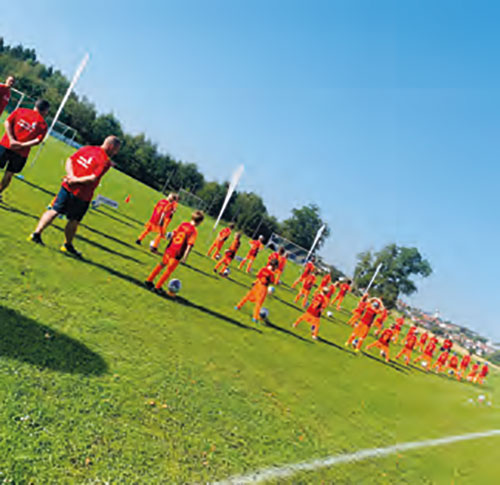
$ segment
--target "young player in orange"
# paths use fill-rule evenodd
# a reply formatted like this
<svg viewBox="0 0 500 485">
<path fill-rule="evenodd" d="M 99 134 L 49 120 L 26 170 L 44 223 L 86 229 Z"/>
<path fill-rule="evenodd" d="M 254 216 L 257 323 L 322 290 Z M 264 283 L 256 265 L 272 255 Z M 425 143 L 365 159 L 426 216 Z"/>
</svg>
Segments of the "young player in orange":
<svg viewBox="0 0 500 485">
<path fill-rule="evenodd" d="M 396 357 L 396 360 L 400 358 L 400 357 L 404 357 L 406 365 L 409 365 L 411 361 L 411 355 L 414 349 L 418 342 L 418 338 L 416 332 L 409 332 L 405 338 L 404 342 L 404 346 L 402 350 L 398 354 Z"/>
<path fill-rule="evenodd" d="M 456 354 L 452 354 L 451 358 L 449 359 L 448 364 L 446 368 L 446 370 L 453 374 L 456 378 L 458 376 L 458 372 L 459 360 L 458 356 Z"/>
<path fill-rule="evenodd" d="M 327 306 L 328 302 L 328 299 L 326 295 L 328 292 L 328 287 L 323 287 L 316 292 L 312 300 L 305 313 L 304 313 L 294 322 L 293 327 L 296 328 L 303 320 L 311 325 L 312 337 L 315 341 L 318 337 L 320 322 L 320 318 L 322 313 Z"/>
<path fill-rule="evenodd" d="M 413 325 L 414 326 L 411 326 L 407 334 L 406 335 L 403 340 L 403 346 L 409 338 L 414 334 L 416 333 L 417 327 Z M 418 344 L 418 339 L 417 342 Z"/>
<path fill-rule="evenodd" d="M 238 269 L 242 270 L 247 261 L 247 265 L 246 272 L 250 274 L 253 263 L 257 256 L 260 250 L 262 250 L 264 246 L 263 241 L 264 243 L 264 238 L 261 234 L 258 239 L 249 241 L 251 247 L 245 258 L 241 262 Z"/>
<path fill-rule="evenodd" d="M 212 259 L 214 260 L 218 259 L 223 246 L 229 237 L 231 233 L 235 226 L 235 223 L 230 223 L 227 227 L 223 228 L 218 234 L 207 252 L 207 256 L 212 256 Z M 214 254 L 212 255 L 212 251 Z"/>
<path fill-rule="evenodd" d="M 374 327 L 376 328 L 375 332 L 375 336 L 379 335 L 383 329 L 384 322 L 385 322 L 389 315 L 388 311 L 385 307 L 374 323 Z"/>
<path fill-rule="evenodd" d="M 160 234 L 162 233 L 162 228 L 163 218 L 166 210 L 170 207 L 172 203 L 176 198 L 177 194 L 170 193 L 168 197 L 157 202 L 154 208 L 151 216 L 149 221 L 145 224 L 145 228 L 143 232 L 139 235 L 136 241 L 136 244 L 140 245 L 145 237 L 152 232 Z"/>
<path fill-rule="evenodd" d="M 480 372 L 479 373 L 476 377 L 474 381 L 476 383 L 480 385 L 484 384 L 484 380 L 487 376 L 489 372 L 489 370 L 488 363 L 485 362 L 482 367 Z"/>
<path fill-rule="evenodd" d="M 467 355 L 464 355 L 460 363 L 460 370 L 458 374 L 457 375 L 457 379 L 460 380 L 463 378 L 464 374 L 469 366 L 470 364 L 471 359 L 471 355 L 469 354 L 465 354 Z"/>
<path fill-rule="evenodd" d="M 435 363 L 433 364 L 432 369 L 433 371 L 436 367 L 437 369 L 437 373 L 441 373 L 443 368 L 446 366 L 449 356 L 449 352 L 447 351 L 443 351 L 438 357 Z"/>
<path fill-rule="evenodd" d="M 479 362 L 475 362 L 477 363 L 474 363 L 469 374 L 467 376 L 467 380 L 471 382 L 475 382 L 476 379 L 479 372 L 480 366 Z"/>
<path fill-rule="evenodd" d="M 432 338 L 426 346 L 423 353 L 414 360 L 414 364 L 416 364 L 422 360 L 427 363 L 426 364 L 426 370 L 429 371 L 430 369 L 431 364 L 434 352 L 436 349 L 437 344 L 436 343 Z"/>
<path fill-rule="evenodd" d="M 219 274 L 223 275 L 228 268 L 230 264 L 233 260 L 241 244 L 241 232 L 236 232 L 234 239 L 231 244 L 229 248 L 225 252 L 223 258 L 222 257 L 218 263 L 215 266 L 213 271 L 217 273 L 218 268 L 221 267 Z"/>
<path fill-rule="evenodd" d="M 394 333 L 393 338 L 393 342 L 397 344 L 400 333 L 403 327 L 405 321 L 403 317 L 398 317 L 400 318 L 395 319 Z"/>
<path fill-rule="evenodd" d="M 369 294 L 365 293 L 364 293 L 360 299 L 357 306 L 356 307 L 352 312 L 352 316 L 347 323 L 352 326 L 354 326 L 358 321 L 361 317 L 364 311 L 367 304 Z"/>
<path fill-rule="evenodd" d="M 332 305 L 336 303 L 337 303 L 336 310 L 340 310 L 342 302 L 348 292 L 350 291 L 352 282 L 351 280 L 347 280 L 347 282 L 340 285 L 340 290 L 339 292 L 332 302 Z"/>
<path fill-rule="evenodd" d="M 386 362 L 389 362 L 390 358 L 389 347 L 393 334 L 393 327 L 384 329 L 378 339 L 370 344 L 366 348 L 366 352 L 373 347 L 376 347 L 380 349 L 382 354 L 384 354 Z"/>
<path fill-rule="evenodd" d="M 330 273 L 326 273 L 321 280 L 319 287 L 321 289 L 328 286 L 331 282 L 331 275 Z"/>
<path fill-rule="evenodd" d="M 316 282 L 316 278 L 315 271 L 307 276 L 303 282 L 302 286 L 295 298 L 294 301 L 296 303 L 303 297 L 302 307 L 305 308 L 307 304 L 310 293 L 312 289 Z"/>
<path fill-rule="evenodd" d="M 275 273 L 275 284 L 278 285 L 280 284 L 281 277 L 283 273 L 285 266 L 287 262 L 287 254 L 284 247 L 280 247 L 278 251 L 278 261 L 279 259 L 278 267 Z"/>
<path fill-rule="evenodd" d="M 364 341 L 367 336 L 374 321 L 377 316 L 383 309 L 383 305 L 380 299 L 376 298 L 372 298 L 366 301 L 363 306 L 363 312 L 360 321 L 355 327 L 345 345 L 347 347 L 352 344 L 355 339 L 357 341 L 355 351 L 359 352 Z"/>
<path fill-rule="evenodd" d="M 190 252 L 197 238 L 197 228 L 204 219 L 204 212 L 197 210 L 192 213 L 191 221 L 182 223 L 175 229 L 168 245 L 164 253 L 162 260 L 153 270 L 146 280 L 145 284 L 148 289 L 153 289 L 159 294 L 164 295 L 165 293 L 162 287 L 181 261 L 185 263 Z M 165 268 L 165 270 L 155 286 L 153 281 Z"/>
<path fill-rule="evenodd" d="M 332 305 L 331 304 L 332 298 L 333 298 L 338 287 L 337 283 L 331 283 L 328 288 L 328 294 L 327 292 L 328 302 L 328 306 Z"/>
<path fill-rule="evenodd" d="M 161 240 L 166 238 L 167 229 L 177 209 L 178 205 L 178 194 L 170 194 L 167 200 L 169 200 L 169 205 L 165 207 L 160 222 L 161 229 L 160 231 L 153 241 L 150 246 L 152 252 L 157 252 Z"/>
<path fill-rule="evenodd" d="M 291 287 L 294 288 L 300 283 L 303 283 L 306 278 L 312 273 L 315 271 L 315 266 L 314 264 L 315 260 L 314 256 L 312 256 L 310 261 L 308 261 L 305 265 L 302 273 L 300 277 L 293 283 Z"/>
<path fill-rule="evenodd" d="M 258 272 L 257 277 L 250 290 L 235 307 L 236 310 L 240 310 L 246 302 L 250 301 L 255 304 L 253 313 L 252 322 L 257 323 L 260 319 L 260 311 L 268 293 L 268 288 L 270 284 L 274 283 L 274 272 L 278 265 L 278 261 L 274 259 L 271 263 L 264 267 Z"/>
<path fill-rule="evenodd" d="M 426 346 L 426 345 L 429 335 L 428 333 L 424 331 L 420 337 L 418 345 L 420 352 L 423 352 Z"/>
</svg>

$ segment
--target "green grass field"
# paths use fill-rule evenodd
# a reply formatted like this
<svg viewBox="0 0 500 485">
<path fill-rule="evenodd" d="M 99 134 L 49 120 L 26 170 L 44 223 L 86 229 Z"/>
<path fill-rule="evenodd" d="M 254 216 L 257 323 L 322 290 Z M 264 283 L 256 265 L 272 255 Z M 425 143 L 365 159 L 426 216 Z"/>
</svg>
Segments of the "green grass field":
<svg viewBox="0 0 500 485">
<path fill-rule="evenodd" d="M 266 304 L 270 311 L 270 324 L 257 327 L 250 321 L 250 306 L 238 313 L 232 309 L 253 279 L 234 269 L 228 281 L 212 274 L 213 263 L 203 255 L 211 241 L 211 220 L 201 226 L 197 245 L 187 264 L 176 271 L 184 286 L 177 301 L 165 300 L 146 290 L 141 284 L 159 258 L 134 243 L 159 194 L 118 172 L 107 174 L 98 192 L 119 201 L 121 208 L 89 211 L 75 244 L 87 258 L 82 262 L 60 253 L 62 220 L 44 234 L 45 248 L 25 241 L 59 185 L 68 148 L 51 140 L 35 168 L 25 170 L 26 181 L 14 180 L 0 208 L 1 299 L 0 308 L 0 479 L 17 483 L 203 483 L 259 469 L 373 447 L 499 428 L 499 375 L 493 374 L 483 389 L 392 363 L 387 366 L 376 352 L 357 355 L 342 346 L 349 333 L 347 310 L 323 321 L 320 342 L 311 342 L 307 326 L 292 331 L 291 324 L 301 311 L 293 305 L 293 293 L 284 285 Z M 288 483 L 395 483 L 482 484 L 499 483 L 498 437 L 415 451 L 297 475 Z M 300 269 L 289 264 L 284 279 L 289 284 L 298 274 Z M 173 225 L 188 217 L 190 209 L 180 206 Z M 485 393 L 492 406 L 476 404 L 479 393 Z M 354 298 L 348 298 L 345 309 L 353 308 Z M 131 204 L 122 203 L 131 194 Z"/>
</svg>

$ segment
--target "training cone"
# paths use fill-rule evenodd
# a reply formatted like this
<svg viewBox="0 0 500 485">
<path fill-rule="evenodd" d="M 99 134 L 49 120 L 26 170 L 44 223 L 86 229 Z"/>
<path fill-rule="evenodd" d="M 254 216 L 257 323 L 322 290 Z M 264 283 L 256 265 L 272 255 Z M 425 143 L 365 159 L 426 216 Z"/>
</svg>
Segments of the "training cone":
<svg viewBox="0 0 500 485">
<path fill-rule="evenodd" d="M 131 199 L 131 197 L 132 196 L 128 195 L 125 200 L 125 203 L 129 203 Z"/>
</svg>

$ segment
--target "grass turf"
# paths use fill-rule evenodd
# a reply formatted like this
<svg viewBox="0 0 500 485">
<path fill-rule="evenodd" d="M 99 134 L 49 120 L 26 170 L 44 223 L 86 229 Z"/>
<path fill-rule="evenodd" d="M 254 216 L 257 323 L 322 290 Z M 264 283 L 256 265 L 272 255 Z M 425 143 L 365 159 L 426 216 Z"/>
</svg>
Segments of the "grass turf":
<svg viewBox="0 0 500 485">
<path fill-rule="evenodd" d="M 75 244 L 86 255 L 83 262 L 59 253 L 64 221 L 59 221 L 43 235 L 47 247 L 38 247 L 25 240 L 59 185 L 65 158 L 72 150 L 51 139 L 37 165 L 24 171 L 26 181 L 14 180 L 6 195 L 6 205 L 0 205 L 1 302 L 0 307 L 0 451 L 0 478 L 20 483 L 87 482 L 206 482 L 276 464 L 284 464 L 371 447 L 498 428 L 499 407 L 498 376 L 494 374 L 483 389 L 381 360 L 377 353 L 356 355 L 342 346 L 351 330 L 345 324 L 349 312 L 335 312 L 334 319 L 324 319 L 320 333 L 322 341 L 312 343 L 307 326 L 292 331 L 291 324 L 301 312 L 292 302 L 293 293 L 284 285 L 265 303 L 270 311 L 270 324 L 256 327 L 250 320 L 250 306 L 237 313 L 232 308 L 249 286 L 253 278 L 234 269 L 228 281 L 212 274 L 213 262 L 203 255 L 211 241 L 210 220 L 201 226 L 195 253 L 175 274 L 184 284 L 177 301 L 159 298 L 141 285 L 158 258 L 133 243 L 159 194 L 115 170 L 106 176 L 98 192 L 121 202 L 119 211 L 104 208 L 88 213 Z M 291 483 L 494 483 L 500 472 L 496 458 L 499 438 L 474 441 L 297 475 Z M 289 264 L 283 279 L 289 285 L 300 269 Z M 181 206 L 172 226 L 189 217 L 190 209 Z M 479 393 L 485 393 L 493 406 L 481 406 L 475 403 Z M 348 296 L 345 308 L 352 309 L 355 300 Z M 131 204 L 122 203 L 130 193 Z M 255 267 L 266 259 L 262 253 Z"/>
</svg>

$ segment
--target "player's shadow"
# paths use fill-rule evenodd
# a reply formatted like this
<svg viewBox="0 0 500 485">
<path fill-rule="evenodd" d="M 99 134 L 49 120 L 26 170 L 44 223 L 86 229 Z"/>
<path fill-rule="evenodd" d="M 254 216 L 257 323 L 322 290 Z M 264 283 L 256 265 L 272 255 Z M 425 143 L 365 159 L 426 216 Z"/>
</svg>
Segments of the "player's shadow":
<svg viewBox="0 0 500 485">
<path fill-rule="evenodd" d="M 91 213 L 96 213 L 99 215 L 103 215 L 129 227 L 135 228 L 137 226 L 134 224 L 130 224 L 132 223 L 123 220 L 109 213 L 98 208 L 93 208 Z"/>
<path fill-rule="evenodd" d="M 273 295 L 274 299 L 275 299 L 285 305 L 295 310 L 300 312 L 304 312 L 306 310 L 301 308 L 300 308 L 293 304 L 279 297 L 275 294 Z"/>
<path fill-rule="evenodd" d="M 266 320 L 265 322 L 267 326 L 273 329 L 293 337 L 306 343 L 310 344 L 314 343 L 313 342 L 307 339 L 306 339 L 299 335 L 289 330 L 279 326 L 273 323 L 269 320 Z"/>
<path fill-rule="evenodd" d="M 49 369 L 60 372 L 87 375 L 101 375 L 107 372 L 108 367 L 103 358 L 82 343 L 66 335 L 21 314 L 15 310 L 0 305 L 0 356 L 24 362 L 42 369 Z"/>
<path fill-rule="evenodd" d="M 53 197 L 57 194 L 56 193 L 38 185 L 31 182 L 24 178 L 22 179 L 18 179 L 22 182 L 37 190 L 38 190 L 52 197 Z"/>
<path fill-rule="evenodd" d="M 392 361 L 387 362 L 387 361 L 378 358 L 372 355 L 365 351 L 363 351 L 363 355 L 368 358 L 380 364 L 382 364 L 392 368 L 395 370 L 404 374 L 408 374 L 409 370 L 396 363 Z"/>
<path fill-rule="evenodd" d="M 80 224 L 80 227 L 82 227 L 90 231 L 115 243 L 119 244 L 135 251 L 141 251 L 139 247 L 126 242 L 112 236 L 94 228 L 85 224 Z"/>
<path fill-rule="evenodd" d="M 19 214 L 26 217 L 31 218 L 38 221 L 39 217 L 12 206 L 8 205 L 0 204 L 0 209 L 17 214 Z"/>
<path fill-rule="evenodd" d="M 211 274 L 206 272 L 187 263 L 186 263 L 182 266 L 184 266 L 193 271 L 200 274 L 204 275 L 204 276 L 218 280 L 219 278 L 214 274 L 216 273 Z"/>
<path fill-rule="evenodd" d="M 203 306 L 199 305 L 180 296 L 176 296 L 173 300 L 175 302 L 197 310 L 236 326 L 243 329 L 255 331 L 259 333 L 263 333 L 259 329 L 246 325 L 232 318 Z"/>
<path fill-rule="evenodd" d="M 336 348 L 334 349 L 340 350 L 347 353 L 351 355 L 355 355 L 356 354 L 352 351 L 335 343 L 324 338 L 320 336 L 318 336 L 318 341 L 322 343 L 330 346 Z"/>
</svg>

